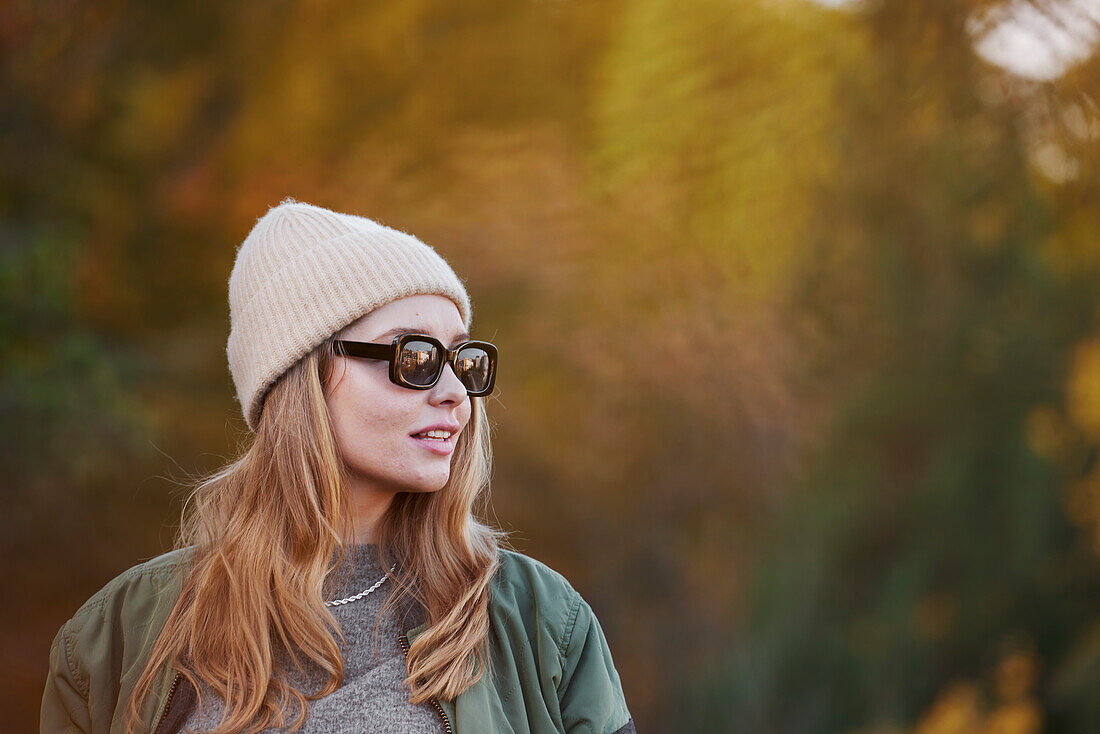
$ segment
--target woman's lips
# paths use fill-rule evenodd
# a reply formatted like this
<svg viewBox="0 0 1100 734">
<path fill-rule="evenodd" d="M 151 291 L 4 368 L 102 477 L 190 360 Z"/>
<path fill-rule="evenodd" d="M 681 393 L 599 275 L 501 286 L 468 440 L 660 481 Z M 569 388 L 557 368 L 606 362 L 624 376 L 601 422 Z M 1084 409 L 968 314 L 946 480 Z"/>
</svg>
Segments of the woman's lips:
<svg viewBox="0 0 1100 734">
<path fill-rule="evenodd" d="M 415 436 L 409 436 L 409 439 L 424 448 L 438 455 L 448 455 L 453 453 L 456 434 L 453 434 L 446 439 L 441 439 L 419 438 Z"/>
</svg>

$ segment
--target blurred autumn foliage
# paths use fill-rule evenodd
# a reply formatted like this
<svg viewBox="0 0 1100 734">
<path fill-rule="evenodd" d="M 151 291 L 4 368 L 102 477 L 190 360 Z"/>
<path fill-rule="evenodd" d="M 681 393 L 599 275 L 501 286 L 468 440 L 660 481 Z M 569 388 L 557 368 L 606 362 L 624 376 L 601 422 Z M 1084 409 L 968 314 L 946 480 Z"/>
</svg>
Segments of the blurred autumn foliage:
<svg viewBox="0 0 1100 734">
<path fill-rule="evenodd" d="M 474 334 L 500 346 L 503 370 L 490 409 L 495 426 L 494 517 L 521 548 L 563 572 L 594 606 L 604 626 L 641 732 L 1077 734 L 1100 729 L 1100 157 L 1100 61 L 1095 54 L 1043 82 L 1013 76 L 974 51 L 985 20 L 1007 5 L 984 0 L 883 0 L 832 8 L 800 0 L 590 0 L 168 3 L 17 0 L 0 3 L 0 473 L 3 477 L 0 718 L 6 731 L 34 729 L 51 636 L 80 603 L 116 573 L 169 547 L 186 478 L 227 462 L 247 438 L 226 366 L 226 285 L 236 248 L 256 218 L 286 196 L 373 217 L 432 243 L 467 281 L 475 305 Z"/>
</svg>

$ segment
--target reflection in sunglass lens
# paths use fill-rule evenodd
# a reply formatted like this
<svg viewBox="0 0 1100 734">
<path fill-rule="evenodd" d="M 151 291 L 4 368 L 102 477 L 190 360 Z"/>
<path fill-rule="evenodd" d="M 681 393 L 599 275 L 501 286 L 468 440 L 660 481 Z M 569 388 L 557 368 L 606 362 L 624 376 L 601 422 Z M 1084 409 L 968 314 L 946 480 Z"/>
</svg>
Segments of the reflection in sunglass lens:
<svg viewBox="0 0 1100 734">
<path fill-rule="evenodd" d="M 480 347 L 469 347 L 461 349 L 455 361 L 455 369 L 460 379 L 469 391 L 476 392 L 483 390 L 488 383 L 490 372 L 490 358 L 488 353 Z"/>
<path fill-rule="evenodd" d="M 439 350 L 429 342 L 417 340 L 411 340 L 404 344 L 399 356 L 399 369 L 404 379 L 415 385 L 430 385 L 438 374 L 442 357 Z"/>
</svg>

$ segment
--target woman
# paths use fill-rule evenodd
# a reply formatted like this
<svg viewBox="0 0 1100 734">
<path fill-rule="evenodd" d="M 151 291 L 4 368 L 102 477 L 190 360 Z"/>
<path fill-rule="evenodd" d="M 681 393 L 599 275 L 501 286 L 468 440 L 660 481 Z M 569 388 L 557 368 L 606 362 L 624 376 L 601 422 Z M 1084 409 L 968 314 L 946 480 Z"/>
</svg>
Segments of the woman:
<svg viewBox="0 0 1100 734">
<path fill-rule="evenodd" d="M 463 283 L 433 249 L 411 236 L 363 218 L 288 200 L 261 217 L 239 250 L 229 285 L 231 327 L 227 352 L 238 399 L 255 440 L 241 457 L 199 484 L 190 497 L 176 550 L 127 570 L 92 597 L 59 631 L 52 648 L 41 718 L 43 732 L 244 732 L 291 730 L 306 732 L 634 732 L 634 727 L 604 635 L 590 607 L 563 577 L 535 560 L 500 546 L 504 534 L 476 520 L 474 513 L 486 495 L 490 470 L 490 429 L 482 399 L 494 389 L 496 347 L 470 338 L 471 306 Z"/>
</svg>

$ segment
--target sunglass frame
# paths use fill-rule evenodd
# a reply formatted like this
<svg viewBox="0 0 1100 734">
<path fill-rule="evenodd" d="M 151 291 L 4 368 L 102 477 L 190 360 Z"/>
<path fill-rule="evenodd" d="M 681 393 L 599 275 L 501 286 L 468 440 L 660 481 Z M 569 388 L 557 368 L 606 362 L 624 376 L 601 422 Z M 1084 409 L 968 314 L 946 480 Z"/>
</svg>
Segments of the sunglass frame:
<svg viewBox="0 0 1100 734">
<path fill-rule="evenodd" d="M 488 354 L 490 361 L 489 379 L 485 388 L 479 391 L 471 391 L 467 386 L 467 393 L 472 397 L 481 397 L 491 393 L 495 384 L 497 370 L 498 352 L 497 347 L 489 342 L 474 340 L 464 342 L 451 351 L 438 339 L 427 334 L 407 333 L 396 336 L 390 345 L 346 340 L 337 340 L 333 342 L 336 353 L 352 357 L 383 360 L 389 362 L 389 379 L 395 384 L 409 389 L 420 390 L 432 389 L 438 382 L 446 365 L 450 364 L 457 377 L 455 361 L 462 350 L 471 347 L 481 348 Z M 400 366 L 397 357 L 406 342 L 415 340 L 428 342 L 438 349 L 443 356 L 438 373 L 429 385 L 419 385 L 406 381 L 400 373 Z"/>
</svg>

